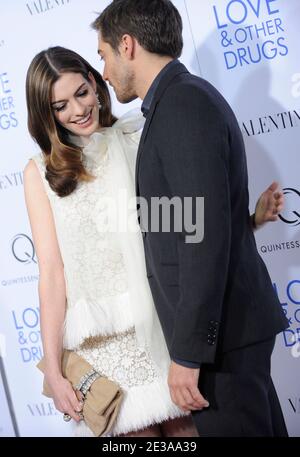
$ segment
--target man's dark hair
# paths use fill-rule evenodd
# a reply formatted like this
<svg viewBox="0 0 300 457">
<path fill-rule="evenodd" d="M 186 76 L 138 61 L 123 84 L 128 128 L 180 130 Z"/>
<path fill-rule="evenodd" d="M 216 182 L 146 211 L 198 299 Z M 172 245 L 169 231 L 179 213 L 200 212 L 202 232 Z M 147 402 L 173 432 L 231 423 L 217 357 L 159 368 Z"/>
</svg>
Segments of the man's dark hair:
<svg viewBox="0 0 300 457">
<path fill-rule="evenodd" d="M 92 28 L 101 32 L 102 39 L 110 44 L 113 49 L 117 52 L 123 35 L 128 34 L 136 38 L 140 45 L 149 52 L 164 56 L 169 56 L 177 59 L 181 54 L 183 46 L 182 31 L 182 20 L 180 15 L 173 3 L 169 0 L 114 0 L 99 16 L 92 24 Z"/>
</svg>

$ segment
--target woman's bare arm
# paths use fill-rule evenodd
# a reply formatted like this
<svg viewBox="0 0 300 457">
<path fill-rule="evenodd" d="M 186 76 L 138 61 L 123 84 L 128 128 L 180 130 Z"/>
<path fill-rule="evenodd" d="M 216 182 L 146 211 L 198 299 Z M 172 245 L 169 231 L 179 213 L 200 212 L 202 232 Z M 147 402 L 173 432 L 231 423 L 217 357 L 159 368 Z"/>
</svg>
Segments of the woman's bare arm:
<svg viewBox="0 0 300 457">
<path fill-rule="evenodd" d="M 63 333 L 66 304 L 66 290 L 64 274 L 64 267 L 58 243 L 52 210 L 38 168 L 32 159 L 27 165 L 24 171 L 24 179 L 25 197 L 34 243 L 37 255 L 40 275 L 39 284 L 39 291 L 41 322 L 41 330 L 46 366 L 45 376 L 52 391 L 56 408 L 62 412 L 66 412 L 77 420 L 78 416 L 74 414 L 74 410 L 81 410 L 80 405 L 70 383 L 61 374 L 61 361 L 63 345 Z"/>
</svg>

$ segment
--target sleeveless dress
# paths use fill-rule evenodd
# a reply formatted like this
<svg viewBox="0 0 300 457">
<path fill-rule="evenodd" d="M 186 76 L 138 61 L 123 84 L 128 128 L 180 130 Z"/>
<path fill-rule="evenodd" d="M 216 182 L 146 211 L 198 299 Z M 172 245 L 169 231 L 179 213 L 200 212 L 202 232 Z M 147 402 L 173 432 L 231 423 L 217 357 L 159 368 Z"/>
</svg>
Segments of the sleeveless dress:
<svg viewBox="0 0 300 457">
<path fill-rule="evenodd" d="M 64 347 L 75 351 L 84 358 L 102 375 L 118 383 L 124 392 L 124 397 L 118 417 L 109 435 L 112 436 L 135 431 L 166 420 L 186 415 L 172 402 L 167 382 L 168 370 L 168 360 L 164 370 L 158 367 L 147 347 L 140 347 L 136 335 L 128 290 L 128 277 L 122 252 L 116 235 L 107 230 L 108 208 L 107 202 L 113 202 L 116 197 L 111 181 L 109 138 L 116 129 L 126 136 L 127 150 L 121 152 L 129 155 L 133 170 L 141 131 L 129 131 L 122 117 L 114 126 L 93 134 L 88 144 L 82 148 L 82 158 L 85 168 L 96 178 L 90 182 L 80 182 L 72 193 L 66 197 L 58 197 L 50 187 L 45 177 L 45 166 L 42 153 L 32 157 L 40 172 L 53 213 L 58 241 L 64 265 L 67 298 L 64 335 Z M 74 424 L 76 436 L 94 436 L 85 423 Z"/>
</svg>

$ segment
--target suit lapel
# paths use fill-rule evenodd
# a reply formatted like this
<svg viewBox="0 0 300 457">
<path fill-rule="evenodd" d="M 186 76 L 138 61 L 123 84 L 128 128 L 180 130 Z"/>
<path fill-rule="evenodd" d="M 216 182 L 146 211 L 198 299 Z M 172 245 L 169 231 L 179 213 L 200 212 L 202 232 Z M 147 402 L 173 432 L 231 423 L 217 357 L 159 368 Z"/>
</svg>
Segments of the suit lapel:
<svg viewBox="0 0 300 457">
<path fill-rule="evenodd" d="M 146 120 L 141 137 L 139 144 L 137 155 L 135 171 L 135 179 L 136 191 L 136 195 L 139 196 L 138 178 L 138 174 L 141 157 L 142 155 L 143 147 L 148 130 L 154 113 L 157 105 L 157 102 L 154 103 L 154 99 L 153 101 L 150 110 L 147 116 Z"/>
<path fill-rule="evenodd" d="M 143 151 L 143 147 L 146 139 L 147 134 L 157 106 L 164 92 L 170 84 L 173 79 L 177 76 L 182 73 L 189 73 L 185 66 L 179 62 L 171 68 L 162 78 L 158 86 L 156 91 L 148 114 L 146 120 L 141 137 L 138 149 L 135 172 L 136 195 L 139 196 L 138 174 L 142 155 Z"/>
</svg>

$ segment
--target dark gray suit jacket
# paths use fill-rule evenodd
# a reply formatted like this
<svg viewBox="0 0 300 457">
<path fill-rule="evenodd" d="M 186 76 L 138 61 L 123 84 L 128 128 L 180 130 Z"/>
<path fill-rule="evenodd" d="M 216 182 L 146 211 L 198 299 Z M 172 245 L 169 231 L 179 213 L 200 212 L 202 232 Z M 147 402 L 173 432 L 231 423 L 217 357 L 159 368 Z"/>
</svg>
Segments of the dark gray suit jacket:
<svg viewBox="0 0 300 457">
<path fill-rule="evenodd" d="M 204 238 L 201 243 L 186 244 L 184 229 L 181 233 L 145 232 L 143 237 L 149 282 L 171 357 L 201 363 L 214 363 L 217 349 L 222 352 L 264 340 L 278 333 L 288 326 L 265 265 L 258 253 L 250 223 L 247 169 L 243 139 L 236 119 L 229 105 L 213 86 L 206 81 L 189 73 L 179 61 L 164 74 L 155 93 L 146 121 L 139 148 L 136 167 L 136 193 L 150 202 L 151 197 L 205 197 L 204 220 Z M 145 217 L 141 214 L 140 222 L 142 230 Z"/>
</svg>

